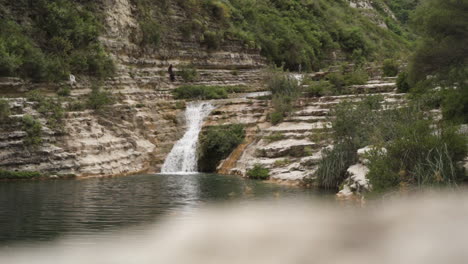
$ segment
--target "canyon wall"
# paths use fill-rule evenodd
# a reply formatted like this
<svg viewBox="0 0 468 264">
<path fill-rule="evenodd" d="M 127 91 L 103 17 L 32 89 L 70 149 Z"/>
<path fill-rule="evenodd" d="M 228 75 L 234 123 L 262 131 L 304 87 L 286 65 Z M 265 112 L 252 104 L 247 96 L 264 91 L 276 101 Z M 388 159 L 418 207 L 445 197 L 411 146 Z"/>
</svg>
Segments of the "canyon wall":
<svg viewBox="0 0 468 264">
<path fill-rule="evenodd" d="M 46 118 L 43 113 L 38 112 L 33 101 L 28 101 L 21 92 L 36 89 L 45 94 L 53 94 L 58 86 L 63 84 L 33 84 L 17 78 L 1 78 L 0 83 L 0 92 L 9 96 L 8 100 L 12 113 L 9 122 L 0 123 L 0 168 L 6 170 L 25 171 L 40 171 L 50 175 L 103 176 L 122 175 L 140 172 L 159 172 L 161 166 L 176 140 L 182 136 L 184 129 L 183 113 L 186 103 L 173 100 L 170 90 L 184 83 L 177 74 L 175 82 L 169 82 L 168 67 L 172 64 L 176 73 L 181 65 L 191 64 L 197 68 L 199 78 L 190 84 L 224 85 L 246 85 L 252 89 L 257 89 L 262 78 L 262 72 L 266 65 L 258 50 L 245 48 L 239 41 L 224 41 L 219 50 L 209 51 L 194 39 L 185 39 L 176 32 L 169 35 L 159 48 L 143 47 L 132 42 L 132 35 L 139 32 L 135 8 L 129 0 L 103 0 L 101 9 L 105 10 L 105 33 L 99 38 L 116 62 L 117 76 L 104 82 L 104 88 L 112 93 L 118 101 L 101 114 L 91 110 L 79 111 L 67 111 L 63 120 L 63 131 L 58 132 L 48 127 Z M 27 135 L 21 121 L 24 115 L 31 115 L 42 123 L 42 143 L 38 148 L 32 148 L 23 143 Z M 85 78 L 77 77 L 77 82 L 73 86 L 69 100 L 83 102 L 91 90 L 91 82 Z M 184 13 L 175 4 L 167 22 L 175 26 L 185 21 Z M 69 102 L 63 102 L 65 109 Z"/>
</svg>

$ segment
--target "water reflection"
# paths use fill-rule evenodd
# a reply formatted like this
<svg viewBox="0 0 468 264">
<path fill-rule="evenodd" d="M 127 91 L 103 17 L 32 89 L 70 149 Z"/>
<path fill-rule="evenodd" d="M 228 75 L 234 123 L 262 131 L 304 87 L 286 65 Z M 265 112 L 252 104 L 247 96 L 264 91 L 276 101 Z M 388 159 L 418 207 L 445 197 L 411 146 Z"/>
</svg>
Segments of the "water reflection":
<svg viewBox="0 0 468 264">
<path fill-rule="evenodd" d="M 206 203 L 224 201 L 233 201 L 240 202 L 268 197 L 293 197 L 302 196 L 315 197 L 316 193 L 312 190 L 277 185 L 240 179 L 236 177 L 208 174 L 199 174 L 195 175 L 144 175 L 125 177 L 98 179 L 19 182 L 0 182 L 0 243 L 5 246 L 14 242 L 53 240 L 62 236 L 78 236 L 97 235 L 106 236 L 104 232 L 113 232 L 124 227 L 133 227 L 149 223 L 157 223 L 161 217 L 175 214 L 181 217 L 187 217 L 197 208 Z"/>
</svg>

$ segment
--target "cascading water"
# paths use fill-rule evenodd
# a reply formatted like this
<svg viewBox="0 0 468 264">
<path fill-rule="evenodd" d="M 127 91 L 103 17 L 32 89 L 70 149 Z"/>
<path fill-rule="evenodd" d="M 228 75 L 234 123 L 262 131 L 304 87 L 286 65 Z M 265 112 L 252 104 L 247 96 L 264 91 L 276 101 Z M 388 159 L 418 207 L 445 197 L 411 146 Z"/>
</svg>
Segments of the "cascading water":
<svg viewBox="0 0 468 264">
<path fill-rule="evenodd" d="M 180 174 L 185 173 L 197 173 L 197 152 L 198 138 L 202 127 L 203 121 L 210 113 L 214 109 L 213 105 L 207 102 L 198 102 L 196 103 L 192 103 L 188 105 L 185 114 L 187 125 L 187 130 L 183 137 L 176 143 L 166 159 L 162 168 L 162 173 L 176 173 Z"/>
</svg>

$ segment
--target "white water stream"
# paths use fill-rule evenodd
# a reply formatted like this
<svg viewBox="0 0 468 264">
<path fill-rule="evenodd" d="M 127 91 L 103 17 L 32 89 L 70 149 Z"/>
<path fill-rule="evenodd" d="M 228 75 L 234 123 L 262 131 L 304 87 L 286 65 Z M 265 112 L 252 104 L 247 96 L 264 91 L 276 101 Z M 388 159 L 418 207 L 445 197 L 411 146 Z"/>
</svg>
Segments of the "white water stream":
<svg viewBox="0 0 468 264">
<path fill-rule="evenodd" d="M 188 104 L 185 114 L 187 125 L 187 130 L 184 135 L 175 145 L 166 159 L 162 168 L 162 173 L 175 173 L 180 174 L 193 173 L 197 173 L 197 151 L 198 139 L 204 120 L 215 107 L 210 102 L 197 102 Z"/>
</svg>

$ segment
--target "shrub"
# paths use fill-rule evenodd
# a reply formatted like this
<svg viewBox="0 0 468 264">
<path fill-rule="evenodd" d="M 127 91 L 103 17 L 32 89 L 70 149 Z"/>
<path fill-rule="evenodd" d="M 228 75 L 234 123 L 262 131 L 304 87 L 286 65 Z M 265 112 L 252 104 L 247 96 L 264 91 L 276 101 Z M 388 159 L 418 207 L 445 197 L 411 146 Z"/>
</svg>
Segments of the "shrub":
<svg viewBox="0 0 468 264">
<path fill-rule="evenodd" d="M 406 72 L 401 72 L 398 76 L 397 81 L 396 79 L 397 91 L 401 93 L 405 93 L 409 91 L 410 89 L 410 85 L 408 79 L 408 73 Z"/>
<path fill-rule="evenodd" d="M 269 91 L 274 95 L 297 96 L 299 96 L 300 92 L 300 87 L 298 81 L 293 77 L 288 75 L 281 72 L 274 71 L 269 74 L 268 79 L 267 86 Z"/>
<path fill-rule="evenodd" d="M 0 179 L 26 179 L 37 178 L 42 176 L 39 172 L 27 171 L 14 171 L 0 170 Z"/>
<path fill-rule="evenodd" d="M 282 122 L 283 122 L 284 118 L 284 113 L 280 112 L 274 112 L 270 114 L 270 122 L 274 125 L 278 124 Z"/>
<path fill-rule="evenodd" d="M 271 72 L 267 85 L 269 90 L 272 92 L 272 103 L 274 111 L 270 116 L 270 122 L 273 124 L 277 124 L 283 121 L 284 117 L 288 115 L 293 109 L 293 105 L 296 99 L 300 96 L 301 88 L 297 80 L 292 77 L 285 74 L 276 72 Z"/>
<path fill-rule="evenodd" d="M 273 133 L 265 137 L 264 136 L 264 140 L 268 142 L 269 143 L 282 140 L 286 138 L 284 134 L 276 132 L 274 133 Z"/>
<path fill-rule="evenodd" d="M 253 168 L 247 171 L 247 176 L 252 179 L 265 180 L 266 180 L 270 177 L 269 174 L 270 173 L 269 169 L 268 169 L 264 167 L 260 164 L 255 164 Z"/>
<path fill-rule="evenodd" d="M 412 184 L 419 187 L 424 186 L 454 186 L 462 177 L 457 168 L 457 162 L 464 159 L 467 152 L 467 137 L 459 134 L 454 127 L 439 127 L 435 133 L 430 130 L 431 123 L 426 120 L 419 120 L 408 126 L 401 126 L 398 130 L 398 137 L 391 141 L 385 146 L 387 150 L 385 153 L 374 153 L 370 155 L 370 171 L 368 176 L 374 188 L 377 192 L 397 187 L 400 182 Z"/>
<path fill-rule="evenodd" d="M 175 99 L 194 99 L 199 100 L 220 99 L 227 98 L 228 94 L 225 88 L 221 86 L 215 86 L 193 85 L 185 85 L 177 88 L 172 91 Z"/>
<path fill-rule="evenodd" d="M 228 93 L 240 93 L 247 92 L 245 91 L 249 88 L 247 86 L 243 85 L 234 85 L 232 86 L 225 86 L 225 90 L 226 89 Z"/>
<path fill-rule="evenodd" d="M 29 115 L 26 115 L 22 117 L 23 129 L 26 133 L 26 137 L 25 137 L 23 142 L 26 147 L 35 148 L 37 148 L 41 143 L 42 145 L 42 126 L 40 122 Z"/>
<path fill-rule="evenodd" d="M 442 102 L 443 117 L 447 120 L 453 121 L 457 123 L 468 123 L 468 91 L 467 87 L 463 88 L 461 87 L 458 89 L 451 89 L 447 91 Z"/>
<path fill-rule="evenodd" d="M 207 2 L 207 7 L 211 13 L 211 14 L 215 19 L 223 21 L 230 17 L 230 11 L 228 6 L 221 2 L 212 0 Z"/>
<path fill-rule="evenodd" d="M 47 123 L 48 127 L 56 131 L 62 131 L 63 127 L 64 110 L 62 106 L 62 102 L 57 98 L 46 97 L 39 101 L 37 107 L 37 111 L 42 114 L 47 118 Z"/>
<path fill-rule="evenodd" d="M 220 48 L 222 40 L 222 35 L 218 33 L 210 31 L 208 31 L 204 33 L 204 39 L 203 43 L 206 45 L 209 50 L 217 50 Z"/>
<path fill-rule="evenodd" d="M 444 186 L 453 186 L 462 178 L 457 169 L 457 163 L 465 158 L 467 151 L 467 137 L 458 133 L 457 128 L 443 123 L 434 130 L 433 122 L 423 111 L 419 102 L 415 102 L 404 108 L 382 110 L 380 102 L 382 97 L 369 96 L 359 103 L 344 102 L 338 105 L 332 112 L 335 117 L 332 121 L 333 138 L 337 143 L 334 149 L 326 152 L 321 162 L 317 173 L 320 186 L 326 188 L 336 188 L 344 178 L 347 167 L 356 161 L 356 152 L 359 148 L 370 145 L 386 149 L 386 151 L 373 151 L 368 158 L 370 162 L 369 167 L 370 171 L 368 176 L 375 190 L 379 192 L 398 187 L 401 182 L 417 186 L 431 185 Z"/>
<path fill-rule="evenodd" d="M 332 92 L 334 95 L 338 95 L 343 94 L 345 85 L 346 85 L 345 80 L 343 74 L 339 73 L 331 73 L 327 75 L 327 78 L 329 81 L 333 86 L 332 87 L 334 88 Z"/>
<path fill-rule="evenodd" d="M 330 94 L 332 92 L 333 88 L 329 81 L 317 81 L 316 82 L 312 82 L 308 83 L 308 85 L 305 89 L 305 95 L 308 97 L 319 97 Z"/>
<path fill-rule="evenodd" d="M 105 106 L 110 105 L 114 103 L 114 99 L 111 93 L 106 91 L 101 91 L 101 89 L 97 86 L 93 86 L 91 92 L 88 96 L 87 101 L 87 107 L 93 110 L 100 110 L 104 108 Z"/>
<path fill-rule="evenodd" d="M 71 88 L 67 86 L 64 86 L 60 88 L 57 92 L 58 95 L 61 96 L 66 97 L 71 95 Z"/>
<path fill-rule="evenodd" d="M 383 74 L 385 76 L 392 77 L 397 76 L 399 69 L 398 63 L 394 60 L 390 59 L 385 59 L 387 60 L 384 60 L 382 68 Z"/>
<path fill-rule="evenodd" d="M 161 28 L 158 22 L 148 18 L 145 19 L 141 20 L 140 21 L 140 26 L 142 33 L 141 45 L 147 45 L 151 46 L 156 47 L 160 44 L 161 38 Z"/>
<path fill-rule="evenodd" d="M 345 85 L 359 85 L 366 84 L 369 78 L 368 73 L 363 70 L 360 69 L 346 74 L 344 75 L 344 79 Z"/>
<path fill-rule="evenodd" d="M 58 132 L 62 131 L 63 127 L 63 123 L 64 111 L 60 98 L 56 98 L 45 96 L 43 96 L 38 90 L 34 90 L 29 92 L 26 96 L 29 100 L 36 102 L 35 109 L 40 113 L 47 119 L 47 123 L 48 127 Z"/>
<path fill-rule="evenodd" d="M 334 146 L 334 148 L 330 150 L 327 149 L 322 152 L 324 156 L 319 163 L 319 167 L 316 174 L 317 176 L 318 186 L 325 189 L 335 189 L 345 180 L 346 176 L 346 172 L 349 167 L 357 162 L 357 156 L 356 149 L 355 145 L 348 141 L 342 141 Z"/>
<path fill-rule="evenodd" d="M 219 162 L 229 156 L 236 147 L 243 142 L 245 135 L 245 131 L 243 126 L 239 124 L 233 124 L 235 125 L 219 126 L 214 126 L 210 127 L 205 131 L 202 134 L 199 141 L 199 170 L 206 172 L 215 172 Z"/>
<path fill-rule="evenodd" d="M 183 66 L 182 66 L 180 71 L 179 74 L 185 82 L 191 82 L 195 81 L 198 77 L 198 73 L 196 69 L 193 65 L 185 65 Z"/>
<path fill-rule="evenodd" d="M 6 122 L 11 114 L 9 102 L 4 99 L 0 99 L 0 120 L 2 123 Z"/>
</svg>

